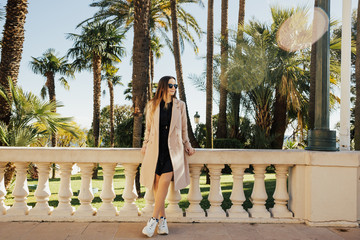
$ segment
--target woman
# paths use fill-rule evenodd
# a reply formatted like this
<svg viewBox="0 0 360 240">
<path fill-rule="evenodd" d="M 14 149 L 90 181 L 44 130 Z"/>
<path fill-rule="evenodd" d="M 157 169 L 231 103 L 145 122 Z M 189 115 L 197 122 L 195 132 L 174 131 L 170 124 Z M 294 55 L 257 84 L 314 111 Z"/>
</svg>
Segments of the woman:
<svg viewBox="0 0 360 240">
<path fill-rule="evenodd" d="M 149 190 L 153 189 L 155 197 L 155 204 L 152 217 L 147 223 L 142 232 L 149 237 L 153 235 L 156 227 L 158 224 L 158 234 L 168 234 L 168 230 L 165 212 L 165 200 L 170 182 L 174 181 L 175 191 L 187 186 L 190 181 L 188 164 L 185 155 L 185 151 L 190 157 L 196 151 L 192 148 L 188 138 L 187 129 L 187 120 L 185 103 L 176 98 L 176 93 L 177 85 L 174 77 L 169 76 L 165 76 L 160 79 L 156 93 L 153 99 L 147 104 L 146 111 L 146 128 L 144 141 L 141 151 L 144 156 L 142 164 L 140 182 Z"/>
</svg>

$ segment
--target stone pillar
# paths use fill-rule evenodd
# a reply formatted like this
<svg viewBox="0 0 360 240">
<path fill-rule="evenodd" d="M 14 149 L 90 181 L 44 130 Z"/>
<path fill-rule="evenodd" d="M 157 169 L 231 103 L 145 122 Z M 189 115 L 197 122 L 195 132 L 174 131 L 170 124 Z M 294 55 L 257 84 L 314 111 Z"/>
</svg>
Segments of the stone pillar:
<svg viewBox="0 0 360 240">
<path fill-rule="evenodd" d="M 191 164 L 190 167 L 190 184 L 188 196 L 188 200 L 190 204 L 186 212 L 186 217 L 205 217 L 205 213 L 203 209 L 201 208 L 200 203 L 202 199 L 202 197 L 200 187 L 200 179 L 201 169 L 203 165 L 204 164 Z"/>
<path fill-rule="evenodd" d="M 268 197 L 266 192 L 264 179 L 265 177 L 265 172 L 267 165 L 253 165 L 254 167 L 254 178 L 255 178 L 253 190 L 251 197 L 251 200 L 253 204 L 253 206 L 249 211 L 251 215 L 251 217 L 256 218 L 270 218 L 270 212 L 268 212 L 265 206 L 266 201 Z"/>
<path fill-rule="evenodd" d="M 79 168 L 80 166 L 81 172 L 81 186 L 80 193 L 78 197 L 80 201 L 81 204 L 74 214 L 74 216 L 79 216 L 83 217 L 88 216 L 92 216 L 96 213 L 96 209 L 91 206 L 91 203 L 94 197 L 93 193 L 92 192 L 92 181 L 91 179 L 94 166 L 94 164 L 92 163 L 78 163 Z"/>
<path fill-rule="evenodd" d="M 341 90 L 340 123 L 340 150 L 344 150 L 349 151 L 350 149 L 350 89 L 351 67 L 351 15 L 351 0 L 343 0 L 342 17 L 341 56 Z"/>
<path fill-rule="evenodd" d="M 3 162 L 0 162 L 0 215 L 5 215 L 7 210 L 10 208 L 4 204 L 4 200 L 7 193 L 6 188 L 5 190 L 4 172 L 5 168 L 7 163 Z"/>
<path fill-rule="evenodd" d="M 145 199 L 145 206 L 141 211 L 141 216 L 150 217 L 152 216 L 154 210 L 154 206 L 155 200 L 154 193 L 153 189 L 149 190 L 150 189 L 146 188 L 146 192 L 144 197 Z"/>
<path fill-rule="evenodd" d="M 17 162 L 19 163 L 15 163 L 16 171 L 16 175 L 15 186 L 12 194 L 14 197 L 15 202 L 14 203 L 12 207 L 8 210 L 7 215 L 28 215 L 30 208 L 31 210 L 31 206 L 27 206 L 26 201 L 27 197 L 29 193 L 27 182 L 27 173 L 28 163 L 24 162 Z"/>
<path fill-rule="evenodd" d="M 103 184 L 103 188 L 100 195 L 101 198 L 103 203 L 100 207 L 97 212 L 97 216 L 114 216 L 118 215 L 118 213 L 117 209 L 113 206 L 113 201 L 116 196 L 113 185 L 113 177 L 115 173 L 115 168 L 117 164 L 115 163 L 103 163 L 99 165 L 101 165 L 103 170 L 103 178 L 104 176 Z"/>
<path fill-rule="evenodd" d="M 210 177 L 210 191 L 208 199 L 211 205 L 207 213 L 207 216 L 211 218 L 226 218 L 226 213 L 221 207 L 221 206 L 223 199 L 220 182 L 221 172 L 222 168 L 224 168 L 224 164 L 209 164 L 208 166 Z"/>
<path fill-rule="evenodd" d="M 135 177 L 137 169 L 138 164 L 131 164 L 125 163 L 127 164 L 122 164 L 124 168 L 125 176 L 125 188 L 122 196 L 125 202 L 123 207 L 120 210 L 119 215 L 122 216 L 138 216 L 139 214 L 139 210 L 135 203 L 135 201 L 138 196 L 136 190 L 135 181 Z"/>
<path fill-rule="evenodd" d="M 249 166 L 247 165 L 238 165 L 232 164 L 231 166 L 233 177 L 233 187 L 230 199 L 231 200 L 233 205 L 232 206 L 228 211 L 229 217 L 232 218 L 248 218 L 249 214 L 244 209 L 242 205 L 243 203 L 246 199 L 243 188 L 243 182 L 244 170 Z"/>
<path fill-rule="evenodd" d="M 53 207 L 48 206 L 49 197 L 51 196 L 51 193 L 49 185 L 49 176 L 51 168 L 50 167 L 50 163 L 37 163 L 38 171 L 38 185 L 34 194 L 37 202 L 34 208 L 30 210 L 29 215 L 44 216 L 49 215 L 53 211 Z"/>
<path fill-rule="evenodd" d="M 169 203 L 167 208 L 165 209 L 167 218 L 183 217 L 183 213 L 182 209 L 178 205 L 181 199 L 180 191 L 175 191 L 174 184 L 174 183 L 175 182 L 171 181 L 168 192 L 167 199 Z"/>
<path fill-rule="evenodd" d="M 292 218 L 293 216 L 292 212 L 288 211 L 287 204 L 289 199 L 289 195 L 287 189 L 287 175 L 289 166 L 287 165 L 275 165 L 276 171 L 276 188 L 274 193 L 273 196 L 275 204 L 273 208 L 271 209 L 270 210 L 274 218 Z"/>
<path fill-rule="evenodd" d="M 73 163 L 59 163 L 60 169 L 60 181 L 59 198 L 59 202 L 58 206 L 54 210 L 51 215 L 54 216 L 70 216 L 74 214 L 75 208 L 71 206 L 71 199 L 73 195 L 71 187 L 71 174 Z"/>
</svg>

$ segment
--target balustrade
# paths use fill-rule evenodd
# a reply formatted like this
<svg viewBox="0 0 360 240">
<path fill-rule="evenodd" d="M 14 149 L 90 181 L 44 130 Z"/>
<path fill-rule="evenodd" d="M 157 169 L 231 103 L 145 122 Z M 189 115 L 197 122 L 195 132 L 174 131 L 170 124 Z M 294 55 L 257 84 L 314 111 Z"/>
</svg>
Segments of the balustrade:
<svg viewBox="0 0 360 240">
<path fill-rule="evenodd" d="M 53 208 L 49 206 L 48 202 L 51 195 L 51 194 L 49 186 L 49 176 L 51 168 L 50 167 L 50 163 L 39 163 L 37 164 L 38 174 L 38 184 L 35 193 L 36 200 L 36 204 L 34 208 L 30 210 L 29 215 L 48 215 L 52 212 Z"/>
<path fill-rule="evenodd" d="M 342 224 L 355 225 L 351 217 L 356 211 L 348 211 L 346 220 L 337 219 L 333 217 L 329 220 L 324 217 L 324 211 L 316 210 L 322 208 L 327 209 L 326 214 L 333 214 L 335 207 L 325 208 L 324 205 L 332 204 L 338 196 L 350 196 L 341 199 L 348 202 L 339 204 L 346 207 L 354 202 L 348 189 L 354 190 L 357 183 L 341 183 L 348 188 L 335 187 L 325 192 L 327 199 L 322 194 L 324 187 L 318 182 L 329 176 L 320 171 L 333 171 L 337 166 L 343 178 L 353 179 L 352 173 L 359 168 L 360 154 L 350 155 L 343 155 L 342 163 L 338 161 L 339 157 L 324 157 L 323 153 L 312 153 L 280 151 L 241 151 L 231 150 L 227 151 L 199 150 L 195 156 L 190 158 L 190 183 L 188 193 L 185 197 L 189 203 L 188 207 L 184 209 L 180 208 L 179 204 L 182 198 L 179 191 L 175 191 L 173 181 L 170 185 L 167 198 L 166 214 L 169 220 L 187 222 L 196 221 L 259 222 L 274 223 L 278 222 L 311 223 L 323 220 L 322 224 Z M 41 149 L 25 148 L 0 148 L 0 221 L 26 220 L 65 221 L 143 221 L 152 215 L 154 204 L 154 195 L 153 190 L 146 189 L 145 200 L 145 205 L 140 211 L 136 202 L 137 196 L 135 185 L 135 178 L 137 167 L 141 160 L 139 150 L 117 149 L 78 149 L 52 150 L 48 148 Z M 50 159 L 60 166 L 60 186 L 58 194 L 58 205 L 54 208 L 49 206 L 49 198 L 51 194 L 49 186 Z M 38 167 L 38 185 L 34 194 L 36 200 L 35 207 L 31 208 L 26 202 L 29 194 L 27 179 L 27 169 L 30 161 Z M 232 188 L 230 197 L 231 205 L 228 209 L 224 210 L 222 206 L 224 199 L 221 187 L 222 170 L 226 162 L 232 170 Z M 4 184 L 4 172 L 7 161 L 12 161 L 16 168 L 16 181 L 11 193 L 15 203 L 8 207 L 6 203 L 7 194 Z M 92 190 L 92 175 L 95 163 L 100 163 L 103 173 L 102 190 L 100 194 L 101 202 L 99 209 L 92 207 L 94 196 Z M 114 200 L 116 196 L 114 186 L 114 176 L 116 167 L 119 162 L 124 170 L 125 179 L 124 186 L 116 186 L 117 189 L 124 187 L 122 195 L 124 202 L 123 206 L 118 210 L 114 205 Z M 266 168 L 270 165 L 275 165 L 276 188 L 273 195 L 274 207 L 268 210 L 265 204 L 269 197 L 265 187 L 265 178 Z M 71 187 L 71 172 L 74 162 L 80 167 L 81 186 L 78 198 L 80 205 L 76 211 L 71 203 L 73 193 Z M 210 176 L 210 191 L 208 197 L 210 208 L 205 211 L 201 205 L 203 198 L 200 186 L 201 170 L 205 163 L 208 167 Z M 250 198 L 253 206 L 246 211 L 243 206 L 246 199 L 244 189 L 244 172 L 251 164 L 254 169 L 254 181 Z M 345 192 L 342 194 L 333 194 L 333 190 Z M 292 167 L 291 176 L 288 181 L 289 167 Z M 323 202 L 320 198 L 332 200 Z M 292 187 L 288 193 L 288 185 Z M 324 161 L 330 158 L 330 163 Z"/>
<path fill-rule="evenodd" d="M 4 201 L 6 193 L 7 193 L 5 187 L 4 170 L 5 172 L 6 163 L 0 162 L 0 215 L 5 215 L 7 210 L 10 208 L 4 204 Z"/>
</svg>

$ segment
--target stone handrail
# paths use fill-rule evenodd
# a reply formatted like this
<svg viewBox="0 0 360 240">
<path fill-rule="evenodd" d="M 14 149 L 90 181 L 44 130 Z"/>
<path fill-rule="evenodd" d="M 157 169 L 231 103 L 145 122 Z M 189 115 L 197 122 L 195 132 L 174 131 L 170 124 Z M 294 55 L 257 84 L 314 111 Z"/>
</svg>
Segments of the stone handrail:
<svg viewBox="0 0 360 240">
<path fill-rule="evenodd" d="M 228 222 L 281 223 L 304 223 L 320 226 L 357 226 L 360 219 L 360 152 L 317 152 L 298 150 L 250 150 L 228 149 L 197 149 L 197 153 L 189 159 L 191 181 L 187 198 L 190 204 L 184 213 L 178 204 L 182 197 L 171 183 L 167 199 L 169 204 L 166 209 L 168 220 L 180 222 L 217 222 L 221 221 Z M 147 190 L 145 195 L 146 205 L 141 211 L 135 203 L 137 196 L 134 184 L 136 169 L 142 158 L 139 149 L 103 148 L 40 148 L 0 147 L 0 221 L 141 221 L 145 221 L 152 213 L 154 198 L 152 191 Z M 220 207 L 223 200 L 221 189 L 221 169 L 228 163 L 232 169 L 233 185 L 231 196 L 232 206 L 226 212 Z M 3 203 L 6 192 L 4 186 L 4 170 L 7 162 L 15 163 L 17 176 L 13 193 L 15 204 L 10 208 Z M 91 204 L 93 198 L 91 177 L 94 163 L 99 163 L 103 169 L 104 180 L 101 195 L 102 205 L 96 210 Z M 60 167 L 60 188 L 58 196 L 59 205 L 54 209 L 48 205 L 48 201 L 51 194 L 49 186 L 50 163 L 57 163 Z M 113 204 L 115 196 L 113 182 L 116 164 L 122 164 L 125 172 L 125 186 L 123 194 L 124 206 L 118 210 Z M 26 176 L 29 162 L 37 164 L 39 178 L 35 193 L 36 203 L 34 209 L 27 205 L 26 200 L 29 193 Z M 266 209 L 265 203 L 268 198 L 265 188 L 265 168 L 270 165 L 274 165 L 276 170 L 276 187 L 273 196 L 275 203 L 273 209 Z M 210 191 L 208 199 L 211 206 L 205 211 L 199 206 L 202 198 L 199 182 L 201 169 L 205 163 L 208 167 L 210 176 Z M 81 189 L 78 198 L 81 204 L 76 211 L 70 202 L 72 196 L 71 183 L 71 172 L 74 162 L 81 168 Z M 251 196 L 253 207 L 245 211 L 242 204 L 246 200 L 243 189 L 244 170 L 251 164 L 254 169 L 254 184 Z"/>
</svg>

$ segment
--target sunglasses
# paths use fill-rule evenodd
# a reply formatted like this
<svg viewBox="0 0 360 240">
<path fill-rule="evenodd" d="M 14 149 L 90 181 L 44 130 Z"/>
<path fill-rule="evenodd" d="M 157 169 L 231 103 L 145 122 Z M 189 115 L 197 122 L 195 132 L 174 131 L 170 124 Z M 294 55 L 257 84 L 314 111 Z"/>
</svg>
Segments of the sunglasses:
<svg viewBox="0 0 360 240">
<path fill-rule="evenodd" d="M 178 86 L 177 84 L 168 84 L 169 88 L 171 88 L 175 87 L 176 90 Z"/>
</svg>

